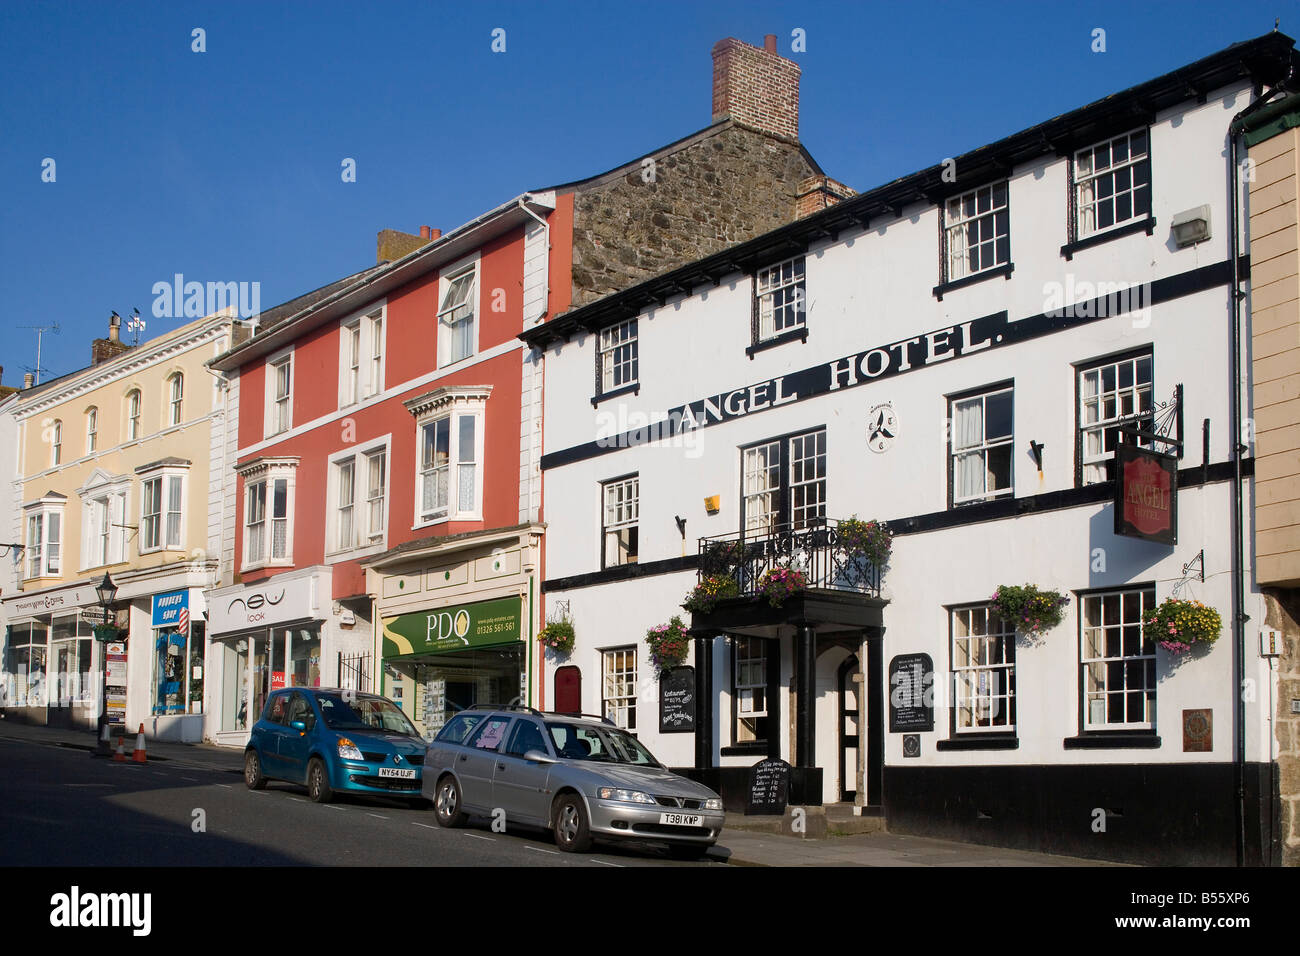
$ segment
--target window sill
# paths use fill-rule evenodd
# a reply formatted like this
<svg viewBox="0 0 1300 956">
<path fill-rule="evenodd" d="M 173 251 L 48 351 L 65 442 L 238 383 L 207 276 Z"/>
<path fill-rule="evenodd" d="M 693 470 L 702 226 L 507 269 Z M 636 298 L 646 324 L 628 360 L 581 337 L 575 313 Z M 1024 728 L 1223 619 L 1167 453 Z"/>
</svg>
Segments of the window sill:
<svg viewBox="0 0 1300 956">
<path fill-rule="evenodd" d="M 1018 749 L 1019 741 L 1016 733 L 992 732 L 994 733 L 974 733 L 936 741 L 935 746 L 936 751 L 1011 750 Z"/>
<path fill-rule="evenodd" d="M 808 332 L 806 324 L 795 329 L 788 330 L 769 339 L 758 342 L 746 348 L 745 353 L 752 360 L 756 353 L 795 341 L 806 343 Z"/>
<path fill-rule="evenodd" d="M 1153 216 L 1147 218 L 1133 221 L 1064 245 L 1060 249 L 1060 253 L 1067 261 L 1072 259 L 1074 254 L 1081 250 L 1092 247 L 1123 236 L 1144 232 L 1148 235 L 1152 235 L 1157 221 Z"/>
<path fill-rule="evenodd" d="M 1064 749 L 1158 749 L 1161 745 L 1161 738 L 1152 731 L 1100 731 L 1082 734 L 1078 736 L 1064 739 L 1063 743 Z"/>
<path fill-rule="evenodd" d="M 981 271 L 971 275 L 935 286 L 932 290 L 932 294 L 941 301 L 946 293 L 992 278 L 1001 277 L 1009 279 L 1014 269 L 1014 263 L 1008 263 L 1001 266 Z"/>
<path fill-rule="evenodd" d="M 996 501 L 1010 500 L 1014 499 L 1013 489 L 1008 488 L 1005 492 L 992 494 L 977 498 L 972 498 L 951 502 L 949 506 L 950 510 L 958 510 L 976 505 L 985 504 Z"/>
<path fill-rule="evenodd" d="M 249 573 L 268 569 L 293 567 L 293 562 L 290 557 L 289 559 L 278 559 L 271 561 L 262 561 L 241 565 L 240 573 Z"/>
<path fill-rule="evenodd" d="M 361 547 L 328 553 L 325 557 L 325 563 L 330 565 L 343 562 L 360 559 L 381 553 L 387 549 L 386 540 L 377 542 Z"/>
<path fill-rule="evenodd" d="M 730 745 L 720 748 L 720 756 L 739 756 L 760 754 L 766 756 L 769 749 L 769 743 L 765 741 L 757 741 Z"/>
<path fill-rule="evenodd" d="M 450 514 L 446 516 L 415 524 L 411 526 L 411 530 L 415 531 L 436 526 L 445 524 L 456 521 L 462 521 L 471 522 L 484 520 L 481 513 L 460 513 L 456 514 Z"/>
<path fill-rule="evenodd" d="M 640 387 L 639 382 L 627 385 L 596 395 L 591 398 L 591 403 L 593 407 L 597 406 L 599 403 L 608 399 L 627 394 L 639 394 Z"/>
</svg>

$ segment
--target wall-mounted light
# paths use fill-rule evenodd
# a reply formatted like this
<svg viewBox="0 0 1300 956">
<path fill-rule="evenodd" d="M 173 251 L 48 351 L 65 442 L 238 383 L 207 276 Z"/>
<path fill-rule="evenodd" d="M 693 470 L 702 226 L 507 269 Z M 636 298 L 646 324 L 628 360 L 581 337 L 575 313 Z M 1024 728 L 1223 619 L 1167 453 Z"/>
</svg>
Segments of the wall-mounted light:
<svg viewBox="0 0 1300 956">
<path fill-rule="evenodd" d="M 1030 439 L 1030 453 L 1036 463 L 1037 469 L 1041 474 L 1043 469 L 1042 462 L 1042 456 L 1044 444 Z"/>
<path fill-rule="evenodd" d="M 684 540 L 686 536 L 686 519 L 680 516 L 675 516 L 675 521 L 678 531 Z"/>
<path fill-rule="evenodd" d="M 1211 238 L 1209 205 L 1202 205 L 1179 213 L 1173 217 L 1171 227 L 1175 243 L 1181 249 Z"/>
</svg>

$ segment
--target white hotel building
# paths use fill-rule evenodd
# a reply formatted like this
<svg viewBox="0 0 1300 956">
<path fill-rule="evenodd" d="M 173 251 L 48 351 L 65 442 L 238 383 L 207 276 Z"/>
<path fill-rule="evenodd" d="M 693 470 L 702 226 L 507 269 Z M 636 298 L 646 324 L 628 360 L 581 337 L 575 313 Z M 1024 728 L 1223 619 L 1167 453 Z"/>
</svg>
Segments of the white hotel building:
<svg viewBox="0 0 1300 956">
<path fill-rule="evenodd" d="M 1291 39 L 1275 32 L 818 212 L 766 235 L 556 318 L 522 335 L 545 361 L 543 469 L 547 518 L 544 595 L 549 619 L 567 614 L 577 634 L 571 655 L 547 654 L 546 705 L 614 715 L 663 760 L 721 790 L 730 809 L 745 809 L 749 767 L 770 756 L 792 763 L 791 804 L 850 801 L 894 830 L 1149 864 L 1276 860 L 1276 742 L 1268 703 L 1275 678 L 1257 640 L 1265 602 L 1253 579 L 1249 528 L 1254 450 L 1233 421 L 1248 418 L 1249 361 L 1244 353 L 1250 289 L 1242 176 L 1231 160 L 1229 125 L 1296 62 Z M 1116 534 L 1113 447 L 1129 425 L 1182 441 L 1176 468 L 1176 543 Z M 645 632 L 679 614 L 692 630 L 694 717 L 665 727 Z M 1141 614 L 1175 593 L 1219 610 L 1223 636 L 1209 648 L 1176 657 L 1142 637 Z M 777 608 L 746 593 L 693 616 L 680 606 L 703 572 L 727 569 L 749 593 L 762 569 L 785 562 L 808 572 L 811 587 Z M 1062 623 L 1038 638 L 1016 633 L 986 612 L 996 587 L 1030 583 L 1068 596 Z M 896 537 L 884 576 L 853 574 L 833 529 L 849 517 L 885 520 Z M 905 683 L 914 675 L 933 694 L 909 700 Z M 716 542 L 742 541 L 725 562 Z"/>
</svg>

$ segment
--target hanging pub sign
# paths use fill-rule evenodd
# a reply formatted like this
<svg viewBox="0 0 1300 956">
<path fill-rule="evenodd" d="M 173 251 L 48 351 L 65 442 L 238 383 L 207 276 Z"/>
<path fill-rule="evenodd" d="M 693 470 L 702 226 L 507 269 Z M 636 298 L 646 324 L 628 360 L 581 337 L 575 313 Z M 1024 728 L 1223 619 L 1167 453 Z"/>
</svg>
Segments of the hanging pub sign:
<svg viewBox="0 0 1300 956">
<path fill-rule="evenodd" d="M 1141 448 L 1134 444 L 1123 442 L 1115 446 L 1115 464 L 1116 472 L 1114 532 L 1118 535 L 1136 537 L 1165 544 L 1175 544 L 1177 540 L 1177 459 L 1172 456 Z"/>
</svg>

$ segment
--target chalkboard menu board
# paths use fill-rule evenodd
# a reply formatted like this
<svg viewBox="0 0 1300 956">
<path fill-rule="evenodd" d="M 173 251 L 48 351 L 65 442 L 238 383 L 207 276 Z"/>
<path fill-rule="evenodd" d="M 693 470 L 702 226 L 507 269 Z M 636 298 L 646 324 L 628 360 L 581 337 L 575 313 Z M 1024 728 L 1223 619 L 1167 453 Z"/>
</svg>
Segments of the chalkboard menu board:
<svg viewBox="0 0 1300 956">
<path fill-rule="evenodd" d="M 910 654 L 893 657 L 889 666 L 889 688 L 890 732 L 933 731 L 934 727 L 933 685 L 934 681 L 934 668 L 932 660 L 928 654 Z"/>
<path fill-rule="evenodd" d="M 693 732 L 695 728 L 695 675 L 694 668 L 690 666 L 678 666 L 664 673 L 660 679 L 660 733 L 678 733 Z"/>
<path fill-rule="evenodd" d="M 761 761 L 753 766 L 750 771 L 747 813 L 758 815 L 778 815 L 783 813 L 788 802 L 791 765 L 778 758 L 770 758 Z"/>
</svg>

